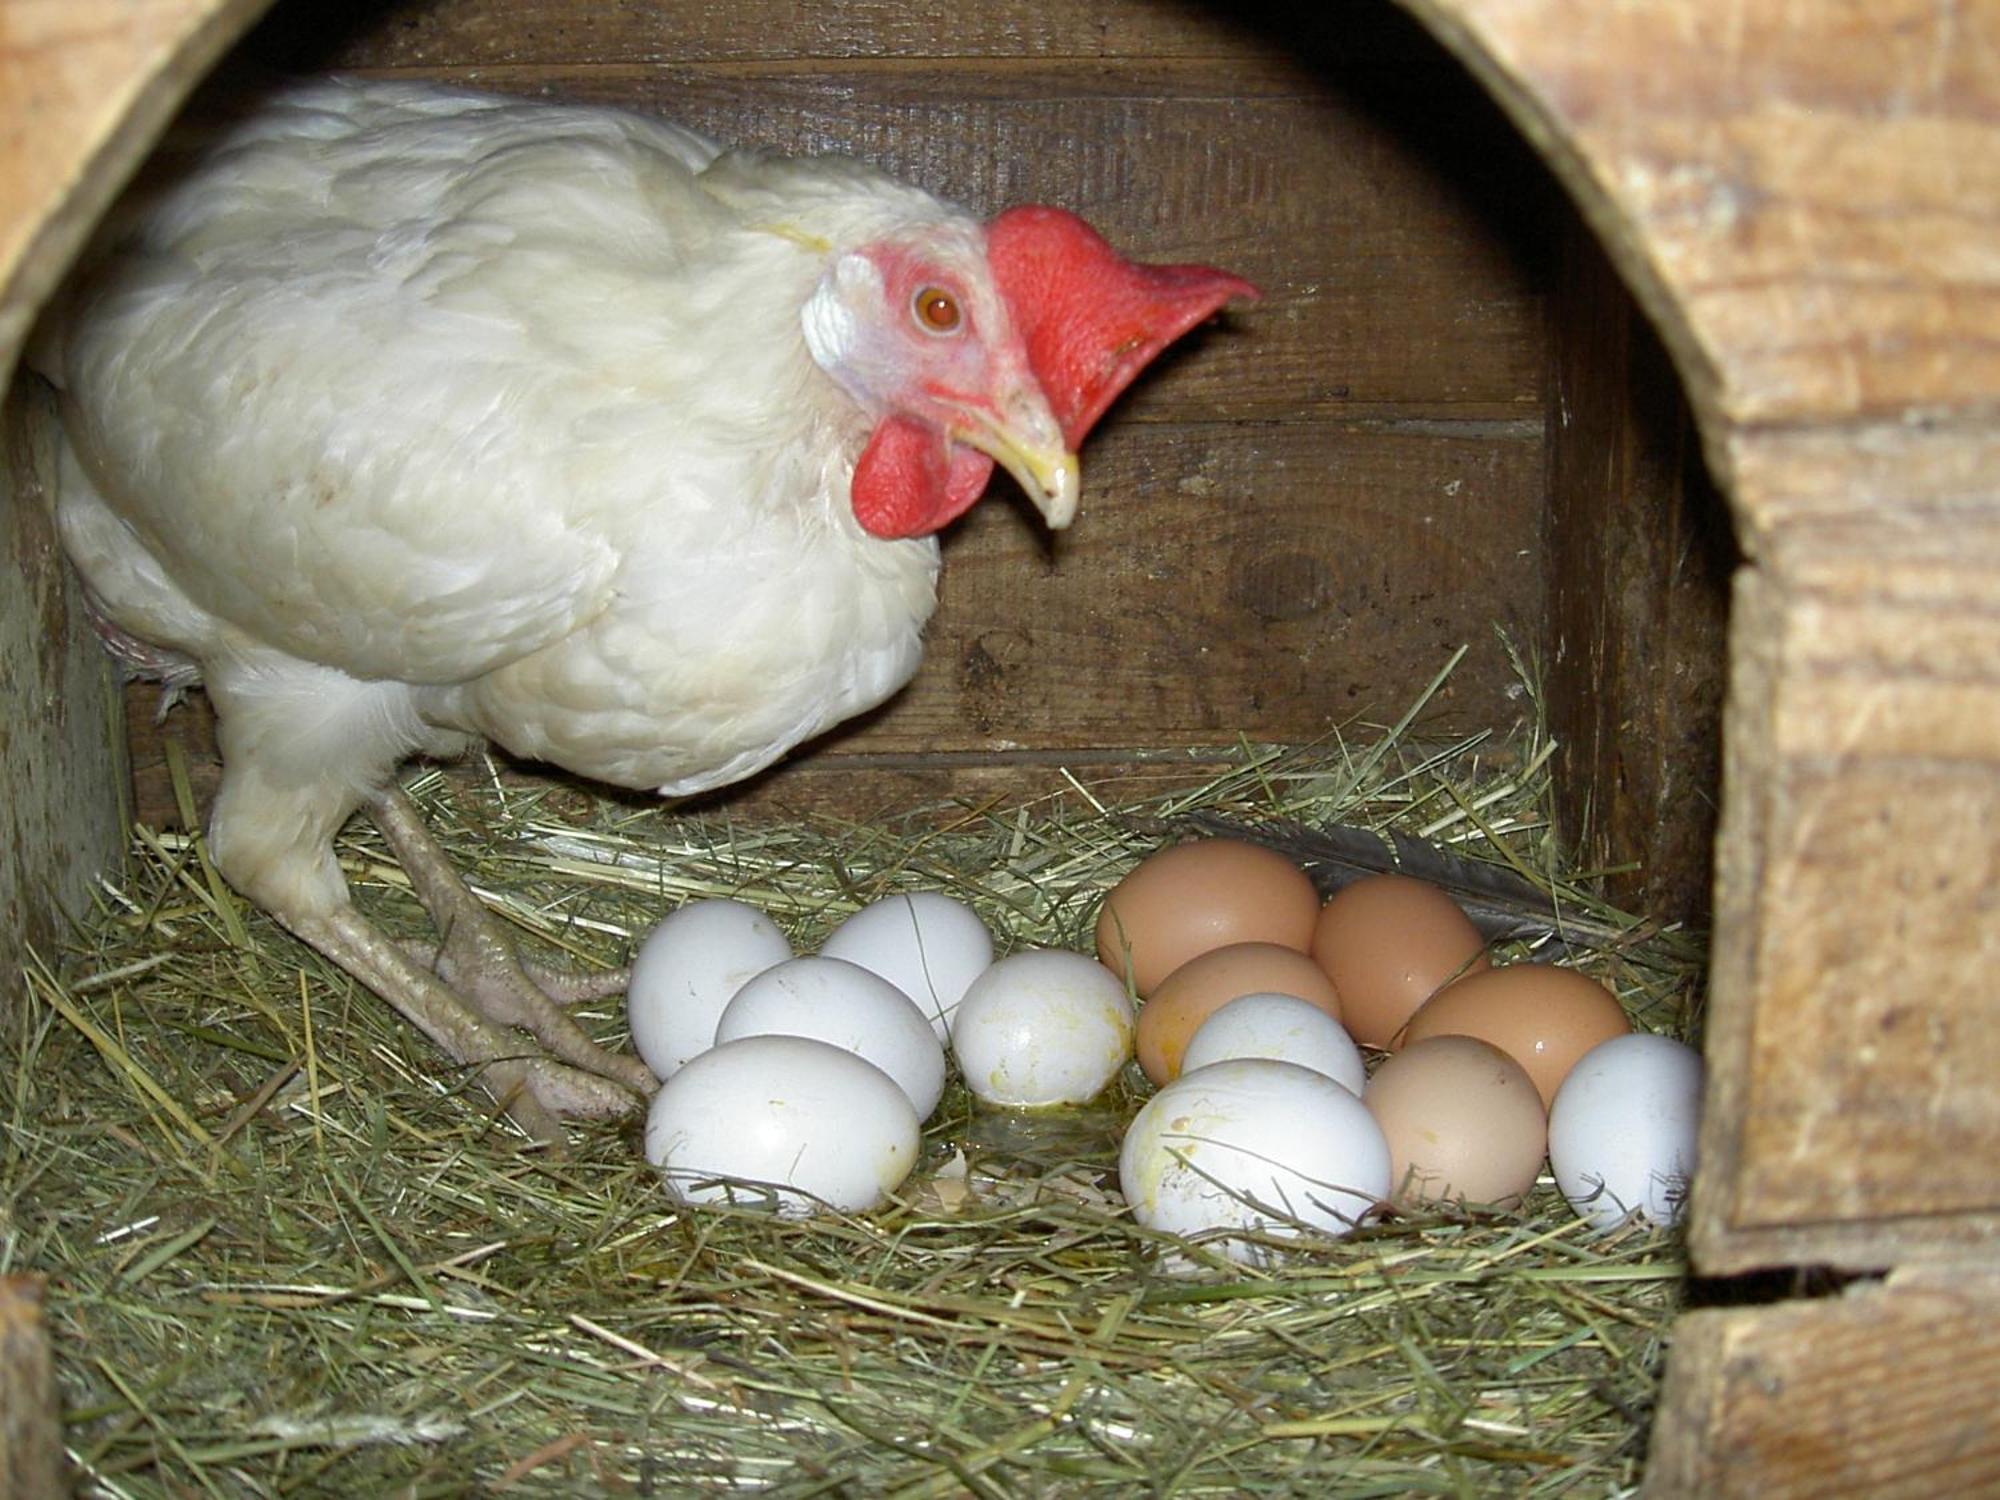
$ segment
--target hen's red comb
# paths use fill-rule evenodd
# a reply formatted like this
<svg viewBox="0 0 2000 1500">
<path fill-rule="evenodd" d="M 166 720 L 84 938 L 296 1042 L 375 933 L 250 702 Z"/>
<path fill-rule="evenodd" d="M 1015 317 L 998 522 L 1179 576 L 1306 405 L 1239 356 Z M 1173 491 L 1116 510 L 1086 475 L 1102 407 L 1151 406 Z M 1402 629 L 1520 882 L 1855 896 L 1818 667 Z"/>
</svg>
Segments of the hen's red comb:
<svg viewBox="0 0 2000 1500">
<path fill-rule="evenodd" d="M 1006 210 L 988 225 L 988 260 L 1035 374 L 1072 450 L 1127 385 L 1169 344 L 1235 298 L 1257 299 L 1258 289 L 1240 278 L 1203 265 L 1145 265 L 1124 260 L 1084 219 L 1061 209 L 1030 205 Z"/>
</svg>

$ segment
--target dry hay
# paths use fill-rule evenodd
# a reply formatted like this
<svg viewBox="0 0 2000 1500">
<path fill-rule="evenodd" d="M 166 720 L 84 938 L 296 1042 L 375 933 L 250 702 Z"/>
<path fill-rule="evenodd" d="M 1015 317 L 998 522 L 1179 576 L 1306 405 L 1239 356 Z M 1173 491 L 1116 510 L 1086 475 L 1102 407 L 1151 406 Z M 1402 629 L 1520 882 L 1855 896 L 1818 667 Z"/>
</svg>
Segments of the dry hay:
<svg viewBox="0 0 2000 1500">
<path fill-rule="evenodd" d="M 769 1493 L 775 1495 L 1608 1495 L 1634 1487 L 1683 1266 L 1677 1237 L 1635 1232 L 1593 1239 L 1545 1179 L 1521 1213 L 1392 1220 L 1256 1271 L 1211 1258 L 1200 1275 L 1169 1275 L 1116 1197 L 1115 1144 L 1138 1094 L 1124 1087 L 1094 1109 L 1032 1118 L 975 1111 L 956 1085 L 927 1131 L 927 1159 L 896 1203 L 873 1215 L 791 1223 L 746 1210 L 675 1211 L 638 1152 L 638 1122 L 579 1129 L 568 1160 L 535 1154 L 387 1008 L 239 903 L 188 843 L 141 833 L 132 866 L 57 966 L 30 972 L 19 1046 L 8 1056 L 0 1169 L 0 1270 L 46 1273 L 72 1452 L 87 1495 L 152 1496 Z M 1084 784 L 1030 808 L 927 810 L 904 826 L 756 827 L 596 801 L 472 770 L 423 776 L 414 789 L 478 890 L 536 940 L 585 965 L 613 964 L 663 911 L 695 895 L 730 894 L 764 907 L 807 952 L 841 915 L 891 889 L 941 889 L 973 903 L 1010 947 L 1085 944 L 1100 892 L 1192 815 L 1396 827 L 1528 877 L 1596 943 L 1569 932 L 1571 959 L 1613 986 L 1643 1026 L 1685 1035 L 1695 1023 L 1700 945 L 1594 904 L 1549 835 L 1546 741 L 1419 743 L 1404 720 L 1361 751 L 1251 748 L 1203 785 L 1105 811 Z M 422 917 L 371 831 L 352 829 L 340 849 L 359 898 L 386 923 L 421 933 Z M 616 1001 L 589 1012 L 596 1035 L 623 1039 Z"/>
</svg>

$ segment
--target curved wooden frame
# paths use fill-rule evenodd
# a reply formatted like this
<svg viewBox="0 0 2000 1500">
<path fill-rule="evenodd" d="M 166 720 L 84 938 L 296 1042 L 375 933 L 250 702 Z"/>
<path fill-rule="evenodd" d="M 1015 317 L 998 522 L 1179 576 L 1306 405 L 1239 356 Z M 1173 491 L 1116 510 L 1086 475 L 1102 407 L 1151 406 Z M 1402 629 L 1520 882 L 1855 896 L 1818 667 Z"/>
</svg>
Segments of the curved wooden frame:
<svg viewBox="0 0 2000 1500">
<path fill-rule="evenodd" d="M 1713 1312 L 1684 1319 L 1652 1487 L 1663 1492 L 1768 1493 L 1802 1418 L 1758 1384 L 1732 1391 L 1729 1373 L 1766 1334 L 1788 1347 L 1816 1327 L 1865 1328 L 1873 1351 L 1998 1303 L 1989 1250 L 2000 1229 L 2000 1105 L 1990 1083 L 2000 1052 L 2000 664 L 2000 398 L 2000 72 L 2000 3 L 1855 0 L 1760 6 L 1737 0 L 1402 0 L 1489 87 L 1566 183 L 1673 351 L 1748 560 L 1735 585 L 1708 1047 L 1713 1075 L 1691 1239 L 1698 1268 L 1709 1273 L 1818 1262 L 1860 1269 L 1959 1259 L 1975 1263 L 1943 1315 L 1935 1280 L 1919 1285 L 1917 1322 L 1883 1321 L 1880 1299 L 1789 1306 L 1784 1323 Z M 25 330 L 94 221 L 188 91 L 268 0 L 0 0 L 0 86 L 13 128 L 0 132 L 0 372 L 10 372 Z M 1850 1380 L 1892 1382 L 1874 1351 L 1838 1367 Z M 1758 1390 L 1778 1445 L 1756 1466 Z M 1825 1423 L 1850 1454 L 1864 1437 L 1849 1414 Z M 2000 1350 L 1966 1378 L 2000 1387 Z M 1920 1427 L 1937 1415 L 1920 1405 L 1882 1419 Z M 1990 1447 L 1972 1449 L 1990 1480 L 2000 1465 Z"/>
</svg>

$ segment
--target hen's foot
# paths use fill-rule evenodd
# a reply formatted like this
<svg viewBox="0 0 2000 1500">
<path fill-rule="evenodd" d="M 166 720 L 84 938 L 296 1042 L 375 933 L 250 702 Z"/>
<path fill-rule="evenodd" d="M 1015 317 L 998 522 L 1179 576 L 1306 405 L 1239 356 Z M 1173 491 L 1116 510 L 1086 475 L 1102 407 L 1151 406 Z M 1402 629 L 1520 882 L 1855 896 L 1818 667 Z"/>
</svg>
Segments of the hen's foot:
<svg viewBox="0 0 2000 1500">
<path fill-rule="evenodd" d="M 624 994 L 629 986 L 630 966 L 604 971 L 578 971 L 548 966 L 517 954 L 516 958 L 521 970 L 533 985 L 559 1007 L 572 1007 Z M 415 962 L 437 973 L 449 983 L 460 982 L 455 972 L 454 960 L 444 944 L 405 939 L 403 947 Z"/>
<path fill-rule="evenodd" d="M 470 891 L 407 794 L 393 785 L 372 798 L 369 810 L 443 938 L 431 957 L 438 976 L 491 1022 L 528 1030 L 552 1058 L 612 1081 L 643 1097 L 658 1087 L 654 1076 L 638 1058 L 609 1051 L 590 1038 L 562 1007 L 622 990 L 622 975 L 564 976 L 524 965 L 504 924 Z"/>
<path fill-rule="evenodd" d="M 443 936 L 435 972 L 348 904 L 321 915 L 290 915 L 286 922 L 300 936 L 380 995 L 442 1050 L 470 1069 L 525 1133 L 543 1145 L 559 1149 L 565 1144 L 561 1116 L 610 1117 L 634 1112 L 658 1085 L 641 1061 L 600 1047 L 527 975 L 500 923 L 466 888 L 405 793 L 393 788 L 372 798 L 369 809 Z M 586 992 L 610 981 L 595 975 L 577 988 Z"/>
</svg>

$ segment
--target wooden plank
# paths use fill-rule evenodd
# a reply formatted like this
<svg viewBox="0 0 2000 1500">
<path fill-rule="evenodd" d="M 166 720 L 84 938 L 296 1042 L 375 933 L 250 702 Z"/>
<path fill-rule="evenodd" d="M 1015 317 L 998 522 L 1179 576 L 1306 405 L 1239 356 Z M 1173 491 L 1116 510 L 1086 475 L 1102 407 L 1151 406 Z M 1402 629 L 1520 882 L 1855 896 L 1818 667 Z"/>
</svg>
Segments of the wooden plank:
<svg viewBox="0 0 2000 1500">
<path fill-rule="evenodd" d="M 1486 79 L 1566 179 L 1672 344 L 1700 409 L 1731 425 L 1895 418 L 1914 408 L 1989 409 L 2000 397 L 2000 286 L 1991 273 L 1992 228 L 2000 200 L 2000 5 L 1936 5 L 1927 0 L 1841 0 L 1765 6 L 1686 0 L 1641 5 L 1581 6 L 1569 0 L 1405 0 Z M 1737 500 L 1754 516 L 1760 498 L 1745 489 Z"/>
<path fill-rule="evenodd" d="M 90 228 L 198 77 L 263 8 L 262 0 L 7 0 L 0 15 L 0 189 L 0 384 L 10 377 L 22 338 Z"/>
<path fill-rule="evenodd" d="M 1643 1491 L 1650 1500 L 1913 1500 L 2000 1494 L 2000 1426 L 1992 1418 L 2000 1392 L 2000 1273 L 1986 1262 L 1894 1275 L 1885 1283 L 1863 1283 L 1836 1298 L 1745 1309 L 1695 1311 L 1677 1320 Z"/>
<path fill-rule="evenodd" d="M 1565 839 L 1591 868 L 1629 869 L 1606 880 L 1607 895 L 1658 919 L 1706 925 L 1715 823 L 1728 572 L 1734 555 L 1728 519 L 1701 463 L 1692 424 L 1671 362 L 1594 240 L 1577 223 L 1569 237 L 1551 311 L 1548 555 L 1547 694 L 1551 728 L 1560 747 L 1557 805 Z"/>
<path fill-rule="evenodd" d="M 2000 1063 L 2000 901 L 2000 614 L 1992 581 L 2000 571 L 2000 504 L 1944 527 L 1909 526 L 1895 508 L 1795 526 L 1767 540 L 1768 567 L 1739 581 L 1728 778 L 1732 791 L 1719 848 L 1718 936 L 1709 1023 L 1711 1090 L 1691 1240 L 1702 1265 L 1720 1271 L 1803 1258 L 1859 1267 L 1962 1254 L 2000 1236 L 2000 1179 L 1992 1161 L 2000 1110 L 1989 1080 Z M 1905 471 L 1913 480 L 1929 466 L 1913 458 Z"/>
<path fill-rule="evenodd" d="M 317 69 L 386 66 L 553 64 L 573 66 L 642 60 L 725 61 L 807 57 L 849 59 L 860 57 L 1197 57 L 1221 60 L 1267 51 L 1284 40 L 1205 8 L 1120 0 L 1084 6 L 1001 0 L 951 8 L 947 22 L 935 8 L 896 0 L 851 0 L 839 5 L 800 6 L 788 0 L 696 0 L 687 4 L 574 5 L 570 0 L 494 0 L 356 7 L 348 0 L 280 4 L 253 40 L 260 54 L 293 66 Z M 1340 42 L 1345 52 L 1430 43 L 1385 8 L 1358 7 Z"/>
<path fill-rule="evenodd" d="M 42 1315 L 46 1284 L 38 1276 L 0 1275 L 0 1496 L 34 1500 L 38 1497 L 55 1497 L 65 1492 L 62 1420 L 48 1338 Z"/>
<path fill-rule="evenodd" d="M 44 389 L 17 383 L 0 390 L 0 754 L 0 1019 L 0 1033 L 10 1033 L 25 1012 L 17 1002 L 21 962 L 30 948 L 52 955 L 66 920 L 88 909 L 95 875 L 119 857 L 125 779 L 118 736 L 117 699 L 111 669 L 85 619 L 79 590 L 61 555 L 44 495 L 51 464 L 52 405 Z"/>
</svg>

